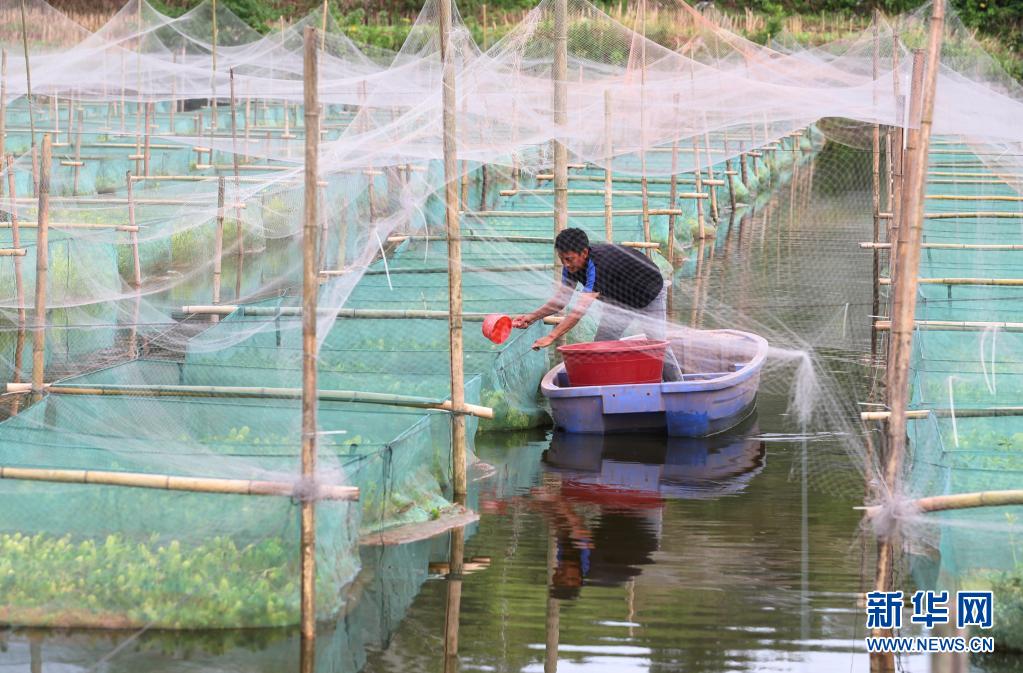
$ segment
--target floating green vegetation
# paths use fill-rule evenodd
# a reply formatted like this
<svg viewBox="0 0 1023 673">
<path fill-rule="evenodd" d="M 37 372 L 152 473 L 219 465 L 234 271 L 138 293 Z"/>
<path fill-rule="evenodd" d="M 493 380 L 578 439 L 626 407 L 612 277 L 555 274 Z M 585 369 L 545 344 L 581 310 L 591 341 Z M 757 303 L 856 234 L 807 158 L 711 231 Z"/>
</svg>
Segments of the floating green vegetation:
<svg viewBox="0 0 1023 673">
<path fill-rule="evenodd" d="M 101 541 L 39 534 L 30 537 L 15 533 L 0 535 L 0 595 L 4 596 L 0 622 L 46 626 L 81 626 L 123 628 L 146 625 L 162 628 L 220 628 L 244 626 L 278 626 L 296 623 L 299 615 L 298 564 L 297 546 L 273 538 L 240 547 L 229 537 L 212 537 L 193 545 L 154 536 L 138 541 L 111 534 Z M 324 605 L 335 601 L 339 587 L 327 587 L 329 573 L 321 573 L 318 600 Z"/>
</svg>

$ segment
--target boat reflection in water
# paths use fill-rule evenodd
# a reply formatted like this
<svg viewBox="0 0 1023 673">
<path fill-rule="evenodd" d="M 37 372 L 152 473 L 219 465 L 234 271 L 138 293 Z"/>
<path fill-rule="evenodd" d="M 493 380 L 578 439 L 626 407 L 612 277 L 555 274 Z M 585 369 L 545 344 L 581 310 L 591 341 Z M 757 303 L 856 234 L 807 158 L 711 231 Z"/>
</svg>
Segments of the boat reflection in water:
<svg viewBox="0 0 1023 673">
<path fill-rule="evenodd" d="M 711 499 L 740 493 L 765 465 L 764 445 L 753 418 L 731 433 L 700 439 L 637 435 L 602 436 L 556 432 L 544 457 L 546 474 L 541 485 L 531 493 L 532 504 L 546 514 L 552 534 L 548 573 L 550 596 L 561 600 L 576 598 L 584 585 L 617 586 L 628 582 L 641 573 L 643 566 L 653 563 L 652 556 L 660 547 L 662 513 L 669 500 Z"/>
</svg>

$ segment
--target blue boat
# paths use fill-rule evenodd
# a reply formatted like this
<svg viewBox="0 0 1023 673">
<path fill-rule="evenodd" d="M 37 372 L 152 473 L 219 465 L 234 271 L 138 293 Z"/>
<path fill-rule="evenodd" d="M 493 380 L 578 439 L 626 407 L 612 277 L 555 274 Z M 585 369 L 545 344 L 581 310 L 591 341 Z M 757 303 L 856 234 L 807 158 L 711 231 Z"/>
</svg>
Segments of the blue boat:
<svg viewBox="0 0 1023 673">
<path fill-rule="evenodd" d="M 644 432 L 664 432 L 673 437 L 704 437 L 723 432 L 737 425 L 754 411 L 761 370 L 766 359 L 768 345 L 766 340 L 755 334 L 733 330 L 694 331 L 693 336 L 671 340 L 671 352 L 683 372 L 681 380 L 646 384 L 571 386 L 564 365 L 560 364 L 549 371 L 541 381 L 541 391 L 548 400 L 556 426 L 570 433 L 601 434 Z"/>
</svg>

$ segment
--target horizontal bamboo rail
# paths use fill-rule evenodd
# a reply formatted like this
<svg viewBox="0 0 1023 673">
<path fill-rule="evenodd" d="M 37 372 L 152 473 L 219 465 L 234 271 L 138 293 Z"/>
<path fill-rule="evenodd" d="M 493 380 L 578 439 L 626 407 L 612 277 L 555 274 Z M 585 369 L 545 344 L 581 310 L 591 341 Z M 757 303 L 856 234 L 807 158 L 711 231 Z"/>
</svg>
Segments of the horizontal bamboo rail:
<svg viewBox="0 0 1023 673">
<path fill-rule="evenodd" d="M 1023 174 L 999 174 L 988 172 L 972 172 L 950 171 L 928 171 L 928 175 L 951 177 L 978 177 L 995 178 L 1002 181 L 1023 180 Z"/>
<path fill-rule="evenodd" d="M 28 249 L 22 248 L 5 248 L 0 250 L 0 257 L 15 256 L 21 257 L 26 255 Z"/>
<path fill-rule="evenodd" d="M 948 408 L 908 410 L 904 413 L 908 419 L 920 419 L 925 418 L 930 414 L 942 417 L 971 418 L 980 418 L 1010 416 L 1023 416 L 1023 407 L 1017 406 L 1007 406 L 1005 407 L 971 408 L 956 408 L 953 415 L 953 410 Z M 891 411 L 869 411 L 860 413 L 862 421 L 887 421 L 891 415 Z"/>
<path fill-rule="evenodd" d="M 926 195 L 925 198 L 931 200 L 977 201 L 995 201 L 1018 202 L 1023 201 L 1023 197 L 1019 196 L 1005 195 Z"/>
<path fill-rule="evenodd" d="M 951 219 L 994 218 L 1023 219 L 1023 212 L 997 211 L 972 211 L 968 212 L 946 213 L 935 213 L 925 214 L 924 218 L 930 220 L 945 219 Z"/>
<path fill-rule="evenodd" d="M 500 196 L 531 195 L 554 195 L 554 189 L 508 189 L 499 191 Z M 606 191 L 595 189 L 567 189 L 568 195 L 604 195 Z M 708 199 L 710 194 L 703 192 L 681 192 L 675 195 L 679 198 Z M 642 190 L 612 190 L 612 196 L 643 196 Z M 651 198 L 670 198 L 670 192 L 648 191 L 647 196 Z"/>
<path fill-rule="evenodd" d="M 479 219 L 493 217 L 518 218 L 547 218 L 555 216 L 555 211 L 462 211 L 462 215 Z M 649 209 L 645 211 L 641 209 L 628 209 L 626 210 L 615 210 L 613 214 L 617 216 L 650 215 L 682 215 L 684 211 L 677 209 Z M 568 217 L 598 217 L 602 218 L 606 215 L 604 210 L 595 211 L 568 211 Z"/>
<path fill-rule="evenodd" d="M 576 181 L 590 181 L 603 182 L 605 177 L 594 175 L 569 175 L 569 182 Z M 624 183 L 641 183 L 643 178 L 633 177 L 615 177 L 613 182 Z M 648 184 L 661 184 L 668 185 L 672 183 L 669 178 L 664 178 L 648 177 L 646 180 Z M 720 186 L 725 184 L 724 180 L 703 178 L 701 184 L 716 186 Z M 535 176 L 538 181 L 546 181 L 553 180 L 553 173 L 540 173 Z M 683 183 L 690 184 L 695 181 L 695 177 L 687 179 L 682 179 L 688 174 L 680 174 L 676 179 L 676 183 Z"/>
<path fill-rule="evenodd" d="M 170 385 L 131 385 L 101 384 L 79 385 L 47 384 L 42 387 L 50 394 L 116 396 L 216 398 L 255 399 L 302 399 L 302 388 L 282 388 Z M 377 404 L 453 412 L 451 400 L 439 401 L 420 397 L 348 390 L 320 390 L 316 397 L 321 401 Z M 493 408 L 468 403 L 463 405 L 461 413 L 489 419 L 493 418 Z M 7 393 L 32 393 L 32 383 L 7 383 Z"/>
<path fill-rule="evenodd" d="M 910 501 L 913 507 L 921 512 L 932 512 L 972 508 L 1017 505 L 1023 504 L 1023 490 L 1000 490 L 924 497 L 916 499 Z M 874 516 L 882 510 L 881 506 L 870 506 L 862 508 L 869 516 Z"/>
<path fill-rule="evenodd" d="M 301 483 L 179 476 L 128 472 L 35 468 L 0 466 L 0 479 L 104 485 L 215 494 L 294 497 L 330 500 L 355 501 L 359 499 L 359 487 L 317 484 L 311 489 Z"/>
<path fill-rule="evenodd" d="M 62 223 L 48 222 L 48 228 L 67 229 L 79 229 L 102 230 L 110 229 L 118 231 L 131 232 L 138 232 L 140 227 L 132 225 L 123 225 L 99 223 Z M 27 222 L 19 220 L 18 224 L 19 228 L 38 228 L 38 222 Z M 0 222 L 0 229 L 8 229 L 12 228 L 12 222 Z"/>
<path fill-rule="evenodd" d="M 488 242 L 553 244 L 555 238 L 549 237 L 517 236 L 502 237 L 495 235 L 462 235 L 461 241 Z M 446 241 L 446 237 L 423 235 L 393 235 L 387 237 L 386 243 L 399 243 L 409 240 L 438 241 Z M 616 244 L 621 246 L 645 249 L 655 249 L 660 248 L 662 244 L 655 242 L 623 241 Z"/>
<path fill-rule="evenodd" d="M 969 277 L 957 278 L 919 278 L 917 283 L 924 284 L 951 285 L 971 285 L 992 286 L 1023 287 L 1023 279 L 1017 278 L 967 278 Z M 880 285 L 891 285 L 890 278 L 880 278 Z"/>
<path fill-rule="evenodd" d="M 136 197 L 132 199 L 114 197 L 108 198 L 78 197 L 51 197 L 50 203 L 70 203 L 78 205 L 84 204 L 91 205 L 119 205 L 131 203 L 138 205 L 189 205 L 199 207 L 211 207 L 211 204 L 204 203 L 195 199 L 180 199 L 158 198 Z M 37 203 L 38 199 L 33 197 L 18 197 L 15 202 L 22 203 Z M 246 202 L 238 202 L 225 205 L 225 208 L 246 209 Z"/>
<path fill-rule="evenodd" d="M 465 272 L 486 273 L 526 272 L 547 271 L 554 268 L 554 264 L 525 264 L 523 265 L 513 265 L 498 267 L 481 267 L 463 266 Z M 448 267 L 395 268 L 391 267 L 386 269 L 371 269 L 364 271 L 362 275 L 430 274 L 435 273 L 448 273 Z M 319 272 L 320 277 L 335 277 L 347 275 L 357 271 L 350 268 L 324 270 Z"/>
<path fill-rule="evenodd" d="M 1007 332 L 1023 332 L 1023 322 L 953 321 L 946 321 L 916 320 L 914 324 L 914 329 L 937 331 L 979 331 L 989 329 L 996 329 Z M 886 331 L 891 329 L 891 320 L 880 320 L 875 323 L 874 329 L 880 331 Z"/>
<path fill-rule="evenodd" d="M 971 244 L 949 243 L 925 243 L 920 246 L 924 249 L 954 250 L 997 251 L 1012 251 L 1023 250 L 1023 244 Z M 882 243 L 862 242 L 858 245 L 864 249 L 891 249 L 891 243 Z"/>
<path fill-rule="evenodd" d="M 327 315 L 335 315 L 340 318 L 365 319 L 440 319 L 447 320 L 449 315 L 448 311 L 427 310 L 349 309 L 351 308 L 333 309 L 323 308 L 318 310 L 318 314 Z M 187 315 L 217 315 L 226 316 L 238 311 L 240 315 L 248 317 L 302 316 L 302 307 L 249 307 L 234 305 L 187 305 L 181 307 L 181 313 Z M 462 313 L 462 321 L 482 322 L 488 314 L 478 313 Z M 563 316 L 548 316 L 542 319 L 545 324 L 555 325 L 564 320 Z"/>
</svg>

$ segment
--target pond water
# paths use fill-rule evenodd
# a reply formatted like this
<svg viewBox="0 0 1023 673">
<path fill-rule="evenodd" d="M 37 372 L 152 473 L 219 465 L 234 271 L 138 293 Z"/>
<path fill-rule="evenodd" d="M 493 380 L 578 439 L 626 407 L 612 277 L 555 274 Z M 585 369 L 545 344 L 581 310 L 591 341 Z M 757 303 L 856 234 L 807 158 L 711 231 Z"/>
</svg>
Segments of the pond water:
<svg viewBox="0 0 1023 673">
<path fill-rule="evenodd" d="M 743 671 L 868 671 L 861 591 L 873 572 L 874 544 L 859 531 L 863 481 L 842 439 L 825 430 L 802 436 L 788 411 L 790 379 L 763 385 L 756 415 L 728 435 L 701 441 L 645 437 L 599 438 L 538 432 L 478 437 L 477 452 L 491 474 L 477 483 L 480 521 L 459 531 L 400 547 L 365 547 L 358 589 L 345 617 L 319 635 L 316 669 L 321 673 L 416 671 L 686 671 L 692 673 Z M 694 251 L 675 285 L 672 311 L 676 322 L 710 327 L 742 323 L 814 348 L 850 408 L 868 396 L 872 259 L 856 243 L 870 238 L 870 185 L 849 183 L 849 158 L 825 153 L 792 184 L 718 231 L 716 240 Z M 297 638 L 294 628 L 268 631 L 190 634 L 0 631 L 0 671 L 297 671 Z M 931 671 L 929 659 L 903 658 L 904 671 Z M 456 647 L 444 619 L 455 605 L 459 614 Z M 987 660 L 983 671 L 1013 671 L 1014 660 Z M 461 574 L 450 574 L 451 552 L 465 563 Z"/>
</svg>

